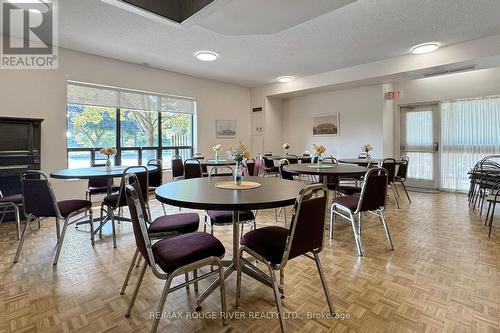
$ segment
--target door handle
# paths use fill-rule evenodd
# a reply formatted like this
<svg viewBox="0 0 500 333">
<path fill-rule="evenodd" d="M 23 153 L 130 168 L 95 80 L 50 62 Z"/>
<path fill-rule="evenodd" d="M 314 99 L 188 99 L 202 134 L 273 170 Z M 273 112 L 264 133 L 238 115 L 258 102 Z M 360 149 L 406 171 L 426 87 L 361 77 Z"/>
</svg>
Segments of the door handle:
<svg viewBox="0 0 500 333">
<path fill-rule="evenodd" d="M 438 152 L 439 147 L 439 143 L 437 141 L 433 143 L 433 150 L 434 152 Z"/>
</svg>

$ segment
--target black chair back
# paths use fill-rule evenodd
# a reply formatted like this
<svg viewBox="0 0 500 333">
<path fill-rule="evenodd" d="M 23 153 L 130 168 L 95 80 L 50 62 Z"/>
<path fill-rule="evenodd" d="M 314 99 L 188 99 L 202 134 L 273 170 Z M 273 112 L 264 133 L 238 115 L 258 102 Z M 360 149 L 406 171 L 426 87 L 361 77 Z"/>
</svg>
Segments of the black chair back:
<svg viewBox="0 0 500 333">
<path fill-rule="evenodd" d="M 177 156 L 173 157 L 171 162 L 172 172 L 172 176 L 174 179 L 185 176 L 184 175 L 184 166 L 183 161 L 181 156 Z"/>
<path fill-rule="evenodd" d="M 405 155 L 404 154 L 401 158 L 401 163 L 398 168 L 397 175 L 398 178 L 404 181 L 407 177 L 408 167 L 409 161 L 409 157 Z"/>
<path fill-rule="evenodd" d="M 36 217 L 60 217 L 56 199 L 53 190 L 46 174 L 40 171 L 28 170 L 21 175 L 21 183 L 25 215 Z"/>
<path fill-rule="evenodd" d="M 387 192 L 388 176 L 388 171 L 383 168 L 372 168 L 365 174 L 364 181 L 361 193 L 356 212 L 373 211 L 385 207 L 386 203 Z"/>
<path fill-rule="evenodd" d="M 244 174 L 246 176 L 254 176 L 254 173 L 256 161 L 253 159 L 248 159 L 244 164 L 244 169 L 245 167 Z"/>
<path fill-rule="evenodd" d="M 325 185 L 321 184 L 316 184 L 302 190 L 297 198 L 294 209 L 294 214 L 290 226 L 287 247 L 283 260 L 282 265 L 288 260 L 310 252 L 320 252 L 323 247 L 325 224 L 327 205 L 327 189 Z"/>
<path fill-rule="evenodd" d="M 323 163 L 330 164 L 338 164 L 338 160 L 332 156 L 329 156 L 325 157 L 322 161 Z"/>
<path fill-rule="evenodd" d="M 200 161 L 197 159 L 187 159 L 184 163 L 184 178 L 187 179 L 197 178 L 201 178 L 203 175 L 202 167 Z"/>
<path fill-rule="evenodd" d="M 390 184 L 394 183 L 396 174 L 396 160 L 393 158 L 385 158 L 382 163 L 382 165 L 381 167 L 387 170 L 388 174 L 388 183 Z"/>
<path fill-rule="evenodd" d="M 99 177 L 100 178 L 90 178 L 88 181 L 88 187 L 101 188 L 107 188 L 108 184 L 108 179 Z M 91 164 L 92 167 L 100 167 L 100 166 L 104 167 L 106 164 L 106 159 L 94 159 Z"/>
<path fill-rule="evenodd" d="M 274 161 L 272 159 L 268 158 L 267 159 L 264 155 L 264 164 L 265 168 L 274 168 Z"/>
<path fill-rule="evenodd" d="M 148 254 L 148 250 L 151 251 L 151 242 L 148 231 L 147 224 L 148 218 L 146 206 L 141 191 L 140 181 L 138 179 L 136 174 L 130 174 L 125 177 L 124 183 L 126 183 L 125 188 L 125 195 L 130 214 L 137 248 L 143 257 L 150 266 L 154 263 L 154 259 L 152 256 L 152 252 Z"/>
<path fill-rule="evenodd" d="M 119 207 L 127 206 L 127 199 L 125 193 L 125 187 L 126 183 L 127 175 L 132 174 L 136 174 L 135 176 L 138 181 L 141 191 L 143 201 L 147 202 L 149 199 L 149 174 L 148 169 L 144 166 L 132 166 L 126 168 L 123 173 L 120 185 L 120 188 L 118 196 L 117 205 Z M 139 174 L 138 171 L 143 171 Z"/>
<path fill-rule="evenodd" d="M 161 186 L 163 182 L 162 161 L 158 159 L 153 159 L 149 161 L 148 161 L 147 165 L 150 166 L 156 166 L 156 169 L 152 171 L 149 171 L 149 186 L 156 187 L 157 187 Z"/>
<path fill-rule="evenodd" d="M 292 173 L 288 172 L 283 169 L 283 166 L 291 164 L 288 159 L 283 159 L 279 161 L 279 169 L 281 178 L 285 180 L 294 180 L 293 175 Z"/>
<path fill-rule="evenodd" d="M 309 152 L 304 152 L 302 156 L 303 156 L 302 161 L 302 163 L 311 163 L 312 161 L 312 160 L 311 156 Z M 307 158 L 304 158 L 305 157 Z"/>
<path fill-rule="evenodd" d="M 261 175 L 262 171 L 263 163 L 263 159 L 261 155 L 257 155 L 255 161 L 255 163 L 253 173 L 252 175 L 257 177 Z"/>
<path fill-rule="evenodd" d="M 289 164 L 298 164 L 298 157 L 295 155 L 290 154 L 285 158 L 288 160 Z"/>
</svg>

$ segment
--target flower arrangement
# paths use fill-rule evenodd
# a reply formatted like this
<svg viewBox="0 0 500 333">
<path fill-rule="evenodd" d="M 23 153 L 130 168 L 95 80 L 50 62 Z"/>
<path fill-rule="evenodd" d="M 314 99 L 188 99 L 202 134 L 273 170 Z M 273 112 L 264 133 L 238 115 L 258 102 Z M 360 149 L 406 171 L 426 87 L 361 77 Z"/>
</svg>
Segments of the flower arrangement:
<svg viewBox="0 0 500 333">
<path fill-rule="evenodd" d="M 100 154 L 105 155 L 107 156 L 106 165 L 106 171 L 111 171 L 111 163 L 110 156 L 114 155 L 117 153 L 117 149 L 115 148 L 108 147 L 100 149 Z"/>
<path fill-rule="evenodd" d="M 240 142 L 239 146 L 235 146 L 229 145 L 227 153 L 229 158 L 235 160 L 238 164 L 250 158 L 251 154 L 247 147 Z"/>
<path fill-rule="evenodd" d="M 364 144 L 362 147 L 362 151 L 364 151 L 364 152 L 368 153 L 374 149 L 373 145 L 369 144 Z"/>
<path fill-rule="evenodd" d="M 218 144 L 212 147 L 212 148 L 214 152 L 220 152 L 222 148 L 222 145 L 220 144 Z"/>
<path fill-rule="evenodd" d="M 325 147 L 321 145 L 312 145 L 314 146 L 314 150 L 317 155 L 320 156 L 322 156 L 320 155 L 326 152 L 326 147 Z"/>
<path fill-rule="evenodd" d="M 103 148 L 99 150 L 100 154 L 107 155 L 109 159 L 109 157 L 116 154 L 117 152 L 116 148 L 112 148 L 108 147 L 107 148 Z"/>
</svg>

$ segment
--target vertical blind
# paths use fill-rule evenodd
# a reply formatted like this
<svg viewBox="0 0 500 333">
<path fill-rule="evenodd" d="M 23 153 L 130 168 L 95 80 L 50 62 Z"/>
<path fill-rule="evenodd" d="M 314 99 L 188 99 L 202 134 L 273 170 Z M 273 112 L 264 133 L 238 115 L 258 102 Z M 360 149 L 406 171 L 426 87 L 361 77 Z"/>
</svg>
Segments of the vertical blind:
<svg viewBox="0 0 500 333">
<path fill-rule="evenodd" d="M 469 182 L 468 173 L 475 163 L 487 155 L 500 153 L 500 96 L 483 98 L 442 102 L 440 106 L 441 128 L 441 188 L 447 190 L 458 190 L 463 191 L 467 190 Z"/>
</svg>

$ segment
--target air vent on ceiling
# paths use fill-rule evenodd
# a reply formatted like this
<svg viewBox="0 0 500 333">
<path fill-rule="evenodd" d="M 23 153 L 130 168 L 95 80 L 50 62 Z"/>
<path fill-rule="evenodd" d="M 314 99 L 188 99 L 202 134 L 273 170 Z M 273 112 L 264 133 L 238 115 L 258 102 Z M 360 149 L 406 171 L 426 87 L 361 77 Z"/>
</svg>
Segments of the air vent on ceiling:
<svg viewBox="0 0 500 333">
<path fill-rule="evenodd" d="M 459 68 L 447 69 L 429 73 L 423 74 L 423 77 L 431 77 L 444 75 L 457 73 L 469 71 L 476 69 L 476 65 L 470 65 L 472 66 L 461 67 Z"/>
</svg>

